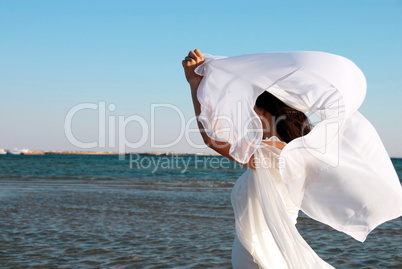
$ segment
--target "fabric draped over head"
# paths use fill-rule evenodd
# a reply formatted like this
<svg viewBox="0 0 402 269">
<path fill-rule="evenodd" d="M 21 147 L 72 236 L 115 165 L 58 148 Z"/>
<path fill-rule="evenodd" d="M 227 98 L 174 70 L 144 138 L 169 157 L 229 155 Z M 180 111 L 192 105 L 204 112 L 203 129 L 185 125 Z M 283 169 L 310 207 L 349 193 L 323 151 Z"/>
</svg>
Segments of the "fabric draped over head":
<svg viewBox="0 0 402 269">
<path fill-rule="evenodd" d="M 287 187 L 293 202 L 305 213 L 311 217 L 351 236 L 360 241 L 364 241 L 369 232 L 381 223 L 402 215 L 402 188 L 391 161 L 376 131 L 370 123 L 358 110 L 364 99 L 366 91 L 366 81 L 362 72 L 352 61 L 340 56 L 322 52 L 281 52 L 277 53 L 264 53 L 225 58 L 204 54 L 205 62 L 196 69 L 196 73 L 204 77 L 198 88 L 198 99 L 201 105 L 200 121 L 206 130 L 208 136 L 215 140 L 231 143 L 230 154 L 239 163 L 246 163 L 259 147 L 262 139 L 262 124 L 254 110 L 255 101 L 262 92 L 268 91 L 289 106 L 306 113 L 311 113 L 319 120 L 309 134 L 293 140 L 283 149 L 280 156 L 284 164 L 280 169 L 281 176 Z"/>
</svg>

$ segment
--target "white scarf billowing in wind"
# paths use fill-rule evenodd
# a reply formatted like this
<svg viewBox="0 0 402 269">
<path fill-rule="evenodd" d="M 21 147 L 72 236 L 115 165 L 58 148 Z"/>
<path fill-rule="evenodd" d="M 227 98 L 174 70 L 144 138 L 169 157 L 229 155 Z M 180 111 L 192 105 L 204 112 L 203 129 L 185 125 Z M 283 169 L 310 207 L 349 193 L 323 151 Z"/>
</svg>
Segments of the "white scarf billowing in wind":
<svg viewBox="0 0 402 269">
<path fill-rule="evenodd" d="M 292 140 L 278 155 L 284 164 L 279 167 L 280 176 L 293 203 L 306 214 L 312 218 L 345 233 L 362 242 L 373 229 L 382 223 L 402 215 L 402 190 L 399 180 L 388 155 L 376 131 L 367 119 L 357 111 L 364 99 L 366 91 L 366 81 L 362 72 L 354 63 L 344 57 L 322 52 L 281 52 L 277 53 L 264 53 L 231 57 L 218 57 L 204 54 L 206 61 L 196 69 L 196 73 L 204 77 L 198 89 L 198 99 L 201 105 L 201 112 L 199 119 L 212 139 L 228 142 L 232 145 L 229 154 L 239 162 L 246 163 L 253 154 L 258 158 L 263 158 L 266 151 L 261 149 L 262 126 L 253 108 L 257 97 L 266 90 L 289 106 L 306 113 L 312 113 L 320 120 L 308 135 Z M 275 220 L 272 205 L 266 205 L 270 200 L 265 180 L 274 172 L 260 166 L 253 172 L 260 206 L 258 214 L 263 214 L 263 218 L 278 221 L 271 229 L 280 229 L 280 220 Z M 256 227 L 250 228 L 248 232 L 238 226 L 245 225 L 245 219 L 237 214 L 236 202 L 232 201 L 235 211 L 237 235 L 242 243 L 260 264 L 269 250 L 258 249 L 258 243 L 252 237 L 259 234 Z M 291 269 L 293 263 L 297 263 L 297 254 L 287 252 L 280 236 L 276 240 L 285 262 Z"/>
</svg>

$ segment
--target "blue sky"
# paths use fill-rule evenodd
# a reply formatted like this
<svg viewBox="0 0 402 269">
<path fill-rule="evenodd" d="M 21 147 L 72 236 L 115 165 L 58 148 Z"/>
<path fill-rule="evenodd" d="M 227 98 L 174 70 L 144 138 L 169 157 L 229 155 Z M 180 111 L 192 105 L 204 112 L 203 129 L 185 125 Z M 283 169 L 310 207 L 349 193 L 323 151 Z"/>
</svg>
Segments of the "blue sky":
<svg viewBox="0 0 402 269">
<path fill-rule="evenodd" d="M 309 1 L 73 1 L 0 1 L 0 148 L 25 148 L 45 150 L 80 150 L 66 139 L 64 124 L 69 110 L 79 104 L 85 103 L 115 105 L 115 111 L 106 110 L 106 125 L 116 126 L 116 137 L 124 131 L 128 140 L 132 142 L 139 141 L 142 134 L 141 125 L 135 121 L 127 124 L 124 129 L 119 130 L 119 116 L 126 117 L 136 115 L 146 120 L 150 126 L 151 104 L 167 103 L 179 108 L 187 121 L 193 116 L 190 92 L 183 75 L 181 61 L 188 51 L 196 48 L 211 54 L 232 56 L 252 53 L 278 51 L 316 50 L 339 54 L 353 60 L 364 72 L 368 83 L 367 97 L 360 110 L 375 126 L 391 156 L 402 157 L 402 125 L 399 117 L 402 113 L 402 77 L 400 64 L 402 60 L 402 1 L 385 0 Z M 160 107 L 155 110 L 155 144 L 172 142 L 179 134 L 180 116 L 173 108 Z M 75 137 L 82 142 L 98 142 L 98 110 L 85 109 L 76 114 L 72 121 L 72 130 Z M 149 141 L 136 151 L 210 152 L 205 149 L 195 149 L 182 139 L 176 146 L 160 149 L 152 148 Z M 96 147 L 90 150 L 106 150 L 117 151 L 117 146 L 110 146 L 108 131 L 106 137 L 106 148 Z M 193 140 L 201 144 L 198 134 L 192 134 Z"/>
</svg>

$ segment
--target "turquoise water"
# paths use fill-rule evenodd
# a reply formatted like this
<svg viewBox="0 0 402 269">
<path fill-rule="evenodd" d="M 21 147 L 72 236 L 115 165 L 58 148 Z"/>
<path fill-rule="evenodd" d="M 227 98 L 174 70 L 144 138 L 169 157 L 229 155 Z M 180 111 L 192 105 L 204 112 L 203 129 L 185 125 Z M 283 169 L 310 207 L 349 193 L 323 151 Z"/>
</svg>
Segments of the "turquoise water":
<svg viewBox="0 0 402 269">
<path fill-rule="evenodd" d="M 47 155 L 43 156 L 0 156 L 0 268 L 158 268 L 231 268 L 231 248 L 234 235 L 234 220 L 230 200 L 231 189 L 244 168 L 234 164 L 221 157 L 179 156 L 133 156 L 130 169 L 130 159 L 119 160 L 117 156 L 92 156 Z M 401 218 L 383 224 L 370 234 L 366 242 L 362 244 L 341 233 L 335 231 L 300 214 L 298 225 L 301 234 L 321 257 L 337 268 L 402 268 Z M 402 179 L 402 159 L 392 159 L 398 174 Z"/>
</svg>

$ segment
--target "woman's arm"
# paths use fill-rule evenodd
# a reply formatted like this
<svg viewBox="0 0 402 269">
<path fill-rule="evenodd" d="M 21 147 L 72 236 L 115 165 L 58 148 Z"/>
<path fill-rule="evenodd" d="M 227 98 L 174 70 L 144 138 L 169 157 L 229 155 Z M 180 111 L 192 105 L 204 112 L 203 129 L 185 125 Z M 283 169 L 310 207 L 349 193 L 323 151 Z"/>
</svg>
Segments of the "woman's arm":
<svg viewBox="0 0 402 269">
<path fill-rule="evenodd" d="M 231 145 L 230 143 L 217 141 L 211 138 L 207 135 L 203 125 L 198 120 L 201 110 L 201 106 L 197 98 L 197 93 L 198 87 L 203 77 L 195 73 L 194 70 L 205 61 L 200 51 L 197 49 L 190 52 L 189 53 L 182 62 L 186 78 L 190 86 L 193 104 L 198 126 L 199 129 L 204 142 L 206 145 L 220 154 L 236 162 L 237 162 L 229 153 Z M 251 168 L 255 168 L 254 161 L 254 154 L 250 159 L 247 164 L 239 163 L 243 165 Z"/>
</svg>

